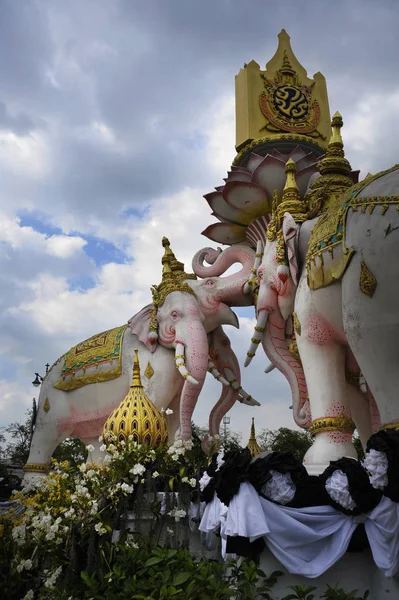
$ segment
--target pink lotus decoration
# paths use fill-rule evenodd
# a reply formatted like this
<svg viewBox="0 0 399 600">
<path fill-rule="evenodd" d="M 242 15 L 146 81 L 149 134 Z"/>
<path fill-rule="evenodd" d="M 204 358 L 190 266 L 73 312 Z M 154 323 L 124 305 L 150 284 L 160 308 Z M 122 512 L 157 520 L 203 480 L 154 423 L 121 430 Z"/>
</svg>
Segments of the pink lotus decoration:
<svg viewBox="0 0 399 600">
<path fill-rule="evenodd" d="M 272 199 L 275 188 L 281 194 L 286 181 L 285 166 L 288 159 L 292 158 L 296 163 L 297 170 L 296 179 L 301 197 L 306 193 L 311 176 L 318 173 L 317 165 L 321 158 L 312 152 L 307 152 L 298 146 L 289 154 L 283 154 L 276 150 L 264 157 L 256 154 L 251 154 L 246 168 L 233 166 L 228 174 L 225 185 L 215 188 L 217 190 L 204 196 L 212 209 L 212 213 L 220 222 L 208 226 L 202 233 L 212 241 L 229 245 L 246 242 L 255 248 L 258 240 L 265 242 L 265 233 L 272 209 Z"/>
</svg>

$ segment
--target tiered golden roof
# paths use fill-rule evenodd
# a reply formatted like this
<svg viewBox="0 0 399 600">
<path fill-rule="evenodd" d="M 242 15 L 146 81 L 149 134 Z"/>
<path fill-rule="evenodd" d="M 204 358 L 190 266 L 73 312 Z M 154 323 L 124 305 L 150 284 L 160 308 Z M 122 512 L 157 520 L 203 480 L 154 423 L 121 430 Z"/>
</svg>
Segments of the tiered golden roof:
<svg viewBox="0 0 399 600">
<path fill-rule="evenodd" d="M 248 442 L 247 447 L 250 451 L 253 457 L 254 457 L 261 453 L 263 451 L 262 450 L 258 444 L 256 439 L 255 432 L 254 418 L 252 418 L 250 437 Z"/>
<path fill-rule="evenodd" d="M 267 64 L 265 70 L 261 71 L 260 66 L 253 60 L 244 66 L 236 77 L 236 147 L 238 154 L 235 160 L 236 165 L 245 166 L 251 152 L 265 156 L 271 149 L 276 148 L 286 154 L 297 145 L 314 152 L 319 156 L 323 154 L 327 145 L 330 132 L 330 116 L 326 82 L 324 76 L 318 72 L 311 79 L 292 51 L 289 34 L 283 29 L 278 36 L 279 40 L 277 51 Z"/>
<path fill-rule="evenodd" d="M 106 443 L 115 439 L 119 442 L 124 441 L 131 435 L 134 441 L 141 444 L 145 443 L 152 446 L 157 446 L 162 442 L 166 442 L 168 436 L 166 420 L 160 412 L 146 395 L 141 382 L 139 361 L 138 358 L 138 350 L 135 350 L 133 369 L 133 379 L 128 393 L 117 408 L 110 415 L 104 425 L 103 432 L 103 436 Z"/>
<path fill-rule="evenodd" d="M 157 310 L 164 302 L 167 295 L 174 291 L 181 291 L 186 292 L 195 296 L 195 291 L 187 284 L 183 281 L 187 279 L 197 279 L 196 274 L 189 274 L 184 271 L 184 264 L 176 259 L 175 255 L 171 249 L 169 240 L 164 236 L 161 243 L 165 249 L 164 255 L 162 258 L 163 271 L 162 272 L 162 282 L 158 285 L 153 285 L 151 289 L 153 302 L 153 310 L 150 325 L 150 335 L 157 337 L 157 330 L 158 326 L 157 319 Z"/>
</svg>

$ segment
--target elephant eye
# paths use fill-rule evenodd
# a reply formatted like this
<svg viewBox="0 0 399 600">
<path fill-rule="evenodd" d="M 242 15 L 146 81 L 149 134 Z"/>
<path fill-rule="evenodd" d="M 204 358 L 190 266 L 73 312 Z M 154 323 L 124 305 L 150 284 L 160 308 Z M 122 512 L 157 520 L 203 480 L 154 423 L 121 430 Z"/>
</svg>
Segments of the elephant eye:
<svg viewBox="0 0 399 600">
<path fill-rule="evenodd" d="M 206 282 L 207 287 L 208 286 L 212 286 L 214 285 L 214 281 L 212 279 L 208 279 Z"/>
<path fill-rule="evenodd" d="M 172 311 L 171 316 L 173 319 L 177 319 L 178 317 L 179 316 L 177 311 Z"/>
</svg>

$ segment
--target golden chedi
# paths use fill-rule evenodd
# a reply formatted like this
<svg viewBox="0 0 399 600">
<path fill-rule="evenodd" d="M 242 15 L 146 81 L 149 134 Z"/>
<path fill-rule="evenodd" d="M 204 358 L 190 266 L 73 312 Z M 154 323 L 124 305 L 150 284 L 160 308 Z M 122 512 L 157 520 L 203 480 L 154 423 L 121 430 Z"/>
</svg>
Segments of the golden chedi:
<svg viewBox="0 0 399 600">
<path fill-rule="evenodd" d="M 168 434 L 166 421 L 164 417 L 151 401 L 146 395 L 141 382 L 139 361 L 138 358 L 138 350 L 135 350 L 133 369 L 133 379 L 128 393 L 117 408 L 110 415 L 104 425 L 103 434 L 105 443 L 116 440 L 117 442 L 126 441 L 130 435 L 134 441 L 140 444 L 146 444 L 152 446 L 156 446 L 163 442 L 167 441 Z"/>
<path fill-rule="evenodd" d="M 247 446 L 246 446 L 250 451 L 253 457 L 254 457 L 261 453 L 262 451 L 256 439 L 255 430 L 254 418 L 252 418 L 252 420 L 250 436 Z"/>
</svg>

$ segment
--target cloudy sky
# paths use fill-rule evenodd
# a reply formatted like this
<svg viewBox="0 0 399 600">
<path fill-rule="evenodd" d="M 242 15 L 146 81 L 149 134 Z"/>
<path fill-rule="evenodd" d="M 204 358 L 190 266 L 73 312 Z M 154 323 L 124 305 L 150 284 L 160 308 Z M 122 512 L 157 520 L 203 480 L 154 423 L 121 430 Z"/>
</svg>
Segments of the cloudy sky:
<svg viewBox="0 0 399 600">
<path fill-rule="evenodd" d="M 346 153 L 354 169 L 361 169 L 362 176 L 398 163 L 399 135 L 398 23 L 399 7 L 395 0 L 302 1 L 227 0 L 0 0 L 0 426 L 22 418 L 36 391 L 31 384 L 35 370 L 41 372 L 69 347 L 97 332 L 123 323 L 150 300 L 150 285 L 160 280 L 161 237 L 167 234 L 178 257 L 188 268 L 195 250 L 212 244 L 199 234 L 213 219 L 202 195 L 220 184 L 234 157 L 234 75 L 253 58 L 263 67 L 277 48 L 277 35 L 283 27 L 290 33 L 293 50 L 310 75 L 320 69 L 327 79 L 331 112 L 340 111 L 344 117 Z M 263 404 L 259 410 L 239 405 L 231 411 L 231 427 L 248 435 L 251 415 L 256 417 L 257 428 L 291 426 L 290 393 L 285 379 L 277 373 L 264 375 L 265 358 L 260 354 L 243 373 L 244 387 Z M 240 311 L 241 330 L 225 328 L 242 363 L 252 330 L 251 312 Z M 203 392 L 193 419 L 203 425 L 220 392 L 217 382 L 209 382 Z"/>
</svg>

